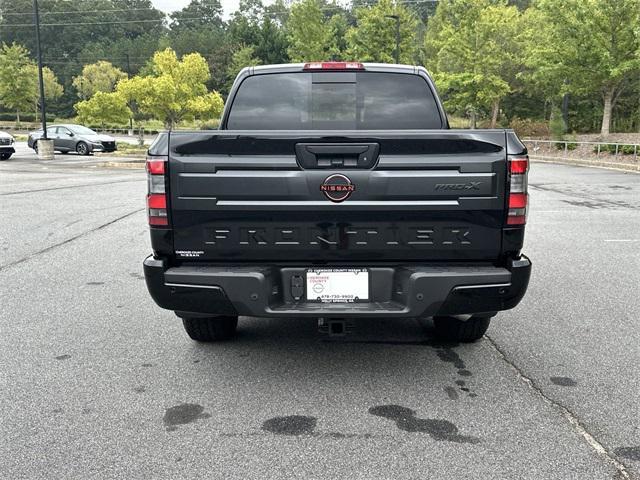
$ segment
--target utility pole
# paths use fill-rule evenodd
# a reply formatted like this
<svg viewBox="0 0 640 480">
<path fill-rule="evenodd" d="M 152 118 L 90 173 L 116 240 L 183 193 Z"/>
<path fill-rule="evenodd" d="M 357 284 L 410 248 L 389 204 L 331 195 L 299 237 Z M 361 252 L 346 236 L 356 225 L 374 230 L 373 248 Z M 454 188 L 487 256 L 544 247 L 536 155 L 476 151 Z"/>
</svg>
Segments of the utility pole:
<svg viewBox="0 0 640 480">
<path fill-rule="evenodd" d="M 396 23 L 396 43 L 394 55 L 395 57 L 395 63 L 398 64 L 400 63 L 400 19 L 399 15 L 385 15 L 385 17 L 390 19 L 394 19 Z"/>
<path fill-rule="evenodd" d="M 43 133 L 43 139 L 47 141 L 46 109 L 43 75 L 42 56 L 41 50 L 40 31 L 38 0 L 33 0 L 34 18 L 36 30 L 36 45 L 38 66 L 39 86 L 40 101 Z"/>
</svg>

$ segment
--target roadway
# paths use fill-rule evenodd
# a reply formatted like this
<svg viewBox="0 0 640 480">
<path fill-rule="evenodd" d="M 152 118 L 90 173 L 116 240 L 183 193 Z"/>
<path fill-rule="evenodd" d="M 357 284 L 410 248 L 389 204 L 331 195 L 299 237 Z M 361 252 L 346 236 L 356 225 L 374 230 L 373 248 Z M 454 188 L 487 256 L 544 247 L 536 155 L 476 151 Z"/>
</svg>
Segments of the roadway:
<svg viewBox="0 0 640 480">
<path fill-rule="evenodd" d="M 157 308 L 146 292 L 140 262 L 150 252 L 143 207 L 146 184 L 143 171 L 98 168 L 88 159 L 68 155 L 44 164 L 23 151 L 0 167 L 0 478 L 254 478 L 605 479 L 640 478 L 640 332 L 640 174 L 549 164 L 534 164 L 530 176 L 531 208 L 525 250 L 535 264 L 528 293 L 521 305 L 495 318 L 485 338 L 472 345 L 443 344 L 435 339 L 429 321 L 362 320 L 355 323 L 353 334 L 340 338 L 319 334 L 315 320 L 241 318 L 238 339 L 229 343 L 207 345 L 190 342 L 174 314 Z"/>
</svg>

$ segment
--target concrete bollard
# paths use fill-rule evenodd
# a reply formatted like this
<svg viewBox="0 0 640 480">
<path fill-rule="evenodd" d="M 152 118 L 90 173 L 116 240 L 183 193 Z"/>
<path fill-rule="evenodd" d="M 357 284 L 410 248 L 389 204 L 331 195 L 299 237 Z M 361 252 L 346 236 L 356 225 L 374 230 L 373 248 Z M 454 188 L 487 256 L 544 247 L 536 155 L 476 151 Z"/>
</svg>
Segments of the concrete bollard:
<svg viewBox="0 0 640 480">
<path fill-rule="evenodd" d="M 52 160 L 55 158 L 54 155 L 53 140 L 47 139 L 48 140 L 40 139 L 37 142 L 37 155 L 40 160 Z"/>
</svg>

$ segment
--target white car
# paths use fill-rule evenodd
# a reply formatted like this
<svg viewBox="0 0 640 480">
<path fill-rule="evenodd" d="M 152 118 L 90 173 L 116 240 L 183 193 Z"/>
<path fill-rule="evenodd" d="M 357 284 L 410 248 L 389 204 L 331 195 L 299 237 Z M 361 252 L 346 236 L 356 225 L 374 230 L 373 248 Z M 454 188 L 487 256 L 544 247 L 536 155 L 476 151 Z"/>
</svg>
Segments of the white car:
<svg viewBox="0 0 640 480">
<path fill-rule="evenodd" d="M 13 136 L 6 132 L 0 131 L 0 160 L 6 160 L 10 158 L 15 151 L 14 147 L 15 139 Z"/>
</svg>

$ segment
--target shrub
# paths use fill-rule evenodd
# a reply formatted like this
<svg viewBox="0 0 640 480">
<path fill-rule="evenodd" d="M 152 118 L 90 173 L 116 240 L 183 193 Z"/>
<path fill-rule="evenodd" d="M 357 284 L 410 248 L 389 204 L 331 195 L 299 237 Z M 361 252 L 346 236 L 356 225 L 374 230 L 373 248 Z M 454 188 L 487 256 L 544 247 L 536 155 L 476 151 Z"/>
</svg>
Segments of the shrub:
<svg viewBox="0 0 640 480">
<path fill-rule="evenodd" d="M 20 117 L 21 123 L 32 123 L 36 121 L 36 117 L 34 113 L 21 113 Z M 16 113 L 1 112 L 0 115 L 0 121 L 9 122 L 16 122 Z M 47 113 L 47 121 L 51 123 L 54 119 L 54 115 Z M 40 115 L 38 115 L 38 121 L 40 121 Z"/>
<path fill-rule="evenodd" d="M 199 125 L 199 129 L 202 130 L 217 130 L 219 126 L 219 121 L 217 120 L 210 120 L 212 121 L 203 122 Z"/>
<path fill-rule="evenodd" d="M 576 142 L 567 141 L 566 145 L 567 151 L 571 151 L 576 149 L 578 145 Z M 555 144 L 557 150 L 564 150 L 565 148 L 565 143 L 562 141 L 557 141 L 559 142 Z"/>
<path fill-rule="evenodd" d="M 566 133 L 561 111 L 557 108 L 553 108 L 549 122 L 549 127 L 552 137 L 557 140 L 563 139 L 565 133 Z"/>
<path fill-rule="evenodd" d="M 633 155 L 635 146 L 632 144 L 622 145 L 624 144 L 618 144 L 618 154 L 627 155 Z M 616 144 L 600 144 L 600 153 L 608 152 L 614 156 L 616 152 Z M 597 153 L 598 151 L 598 145 L 595 145 L 592 152 Z M 637 147 L 637 152 L 640 153 L 640 146 Z"/>
<path fill-rule="evenodd" d="M 513 117 L 508 126 L 513 129 L 519 137 L 549 137 L 550 131 L 547 122 L 529 119 L 524 119 L 517 117 Z"/>
</svg>

